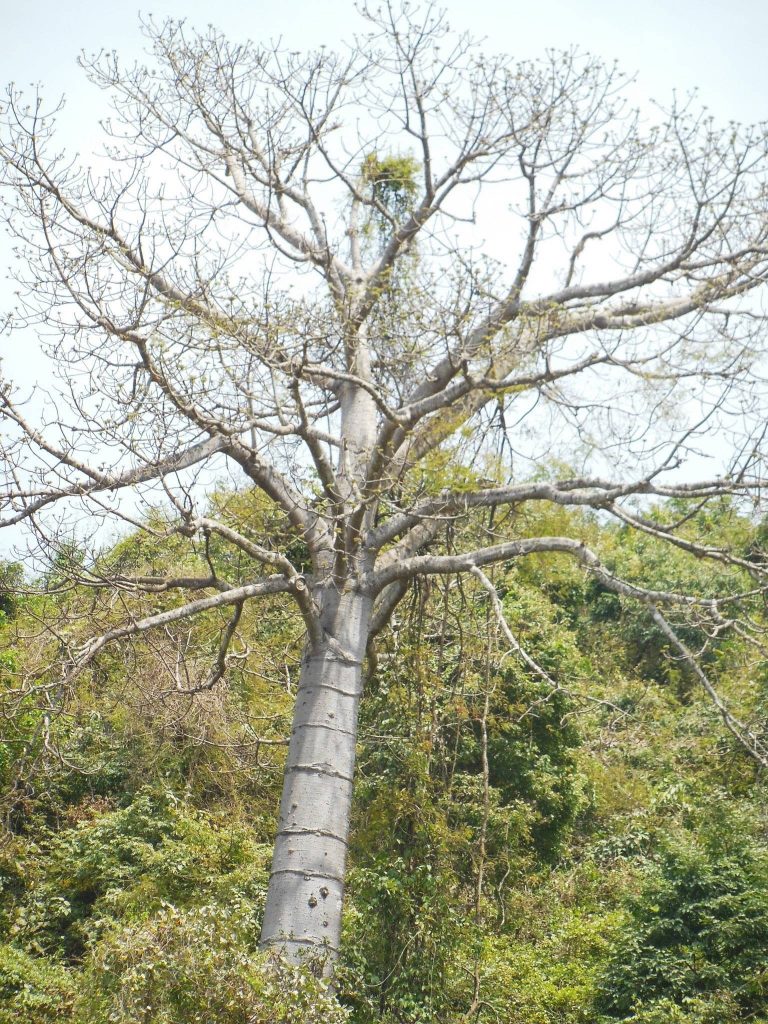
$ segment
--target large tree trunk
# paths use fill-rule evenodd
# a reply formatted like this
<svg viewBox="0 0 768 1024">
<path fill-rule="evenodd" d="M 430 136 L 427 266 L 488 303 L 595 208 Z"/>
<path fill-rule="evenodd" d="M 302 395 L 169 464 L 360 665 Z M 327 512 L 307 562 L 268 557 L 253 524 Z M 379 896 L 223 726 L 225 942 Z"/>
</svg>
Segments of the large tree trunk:
<svg viewBox="0 0 768 1024">
<path fill-rule="evenodd" d="M 321 619 L 325 634 L 322 644 L 308 647 L 303 658 L 288 753 L 278 827 L 262 931 L 262 945 L 281 948 L 293 962 L 314 951 L 331 963 L 339 947 L 359 705 L 362 687 L 362 665 L 368 637 L 371 609 L 370 599 L 354 591 L 339 594 L 332 590 L 323 596 Z"/>
</svg>

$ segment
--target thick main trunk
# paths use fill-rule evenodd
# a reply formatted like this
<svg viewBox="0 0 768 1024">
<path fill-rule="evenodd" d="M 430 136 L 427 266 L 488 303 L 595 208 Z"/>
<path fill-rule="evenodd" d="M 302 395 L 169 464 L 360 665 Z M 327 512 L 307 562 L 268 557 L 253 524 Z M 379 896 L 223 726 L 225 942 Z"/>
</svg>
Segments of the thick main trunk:
<svg viewBox="0 0 768 1024">
<path fill-rule="evenodd" d="M 325 636 L 323 643 L 304 652 L 288 752 L 278 828 L 261 937 L 262 945 L 282 948 L 294 962 L 313 950 L 332 961 L 339 946 L 359 704 L 362 686 L 362 665 L 368 636 L 371 610 L 370 599 L 357 593 L 326 595 L 321 613 Z"/>
</svg>

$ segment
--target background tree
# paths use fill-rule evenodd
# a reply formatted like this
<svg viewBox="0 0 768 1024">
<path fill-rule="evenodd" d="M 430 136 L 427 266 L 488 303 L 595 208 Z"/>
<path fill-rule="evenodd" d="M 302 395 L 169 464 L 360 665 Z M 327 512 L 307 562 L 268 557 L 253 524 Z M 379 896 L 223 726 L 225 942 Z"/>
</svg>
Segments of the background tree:
<svg viewBox="0 0 768 1024">
<path fill-rule="evenodd" d="M 758 305 L 750 297 L 768 271 L 766 137 L 759 130 L 716 129 L 705 116 L 672 106 L 653 123 L 630 107 L 620 72 L 574 54 L 552 54 L 532 65 L 481 54 L 468 38 L 453 35 L 430 7 L 363 11 L 372 30 L 339 55 L 231 45 L 214 32 L 198 37 L 178 23 L 146 26 L 156 66 L 124 68 L 111 53 L 82 62 L 95 83 L 114 97 L 104 166 L 82 169 L 54 149 L 52 117 L 11 90 L 3 110 L 2 154 L 9 226 L 19 241 L 21 301 L 9 327 L 36 327 L 60 379 L 26 407 L 9 382 L 3 382 L 4 526 L 27 523 L 37 554 L 49 557 L 59 589 L 69 580 L 111 592 L 118 607 L 126 594 L 146 594 L 145 607 L 80 644 L 64 621 L 55 624 L 61 655 L 19 686 L 58 708 L 83 672 L 96 673 L 110 649 L 151 630 L 176 631 L 197 614 L 219 631 L 209 665 L 182 645 L 174 685 L 187 694 L 212 690 L 225 675 L 245 606 L 278 595 L 295 602 L 306 630 L 262 939 L 297 956 L 305 949 L 338 949 L 363 658 L 415 578 L 475 572 L 494 563 L 554 552 L 578 561 L 600 592 L 635 598 L 713 698 L 725 723 L 756 763 L 767 763 L 761 740 L 727 708 L 671 615 L 693 617 L 712 634 L 751 628 L 738 603 L 763 585 L 763 554 L 719 548 L 685 529 L 693 511 L 650 516 L 642 498 L 694 501 L 694 510 L 727 494 L 749 501 L 759 496 L 762 436 Z M 581 518 L 562 533 L 541 532 L 524 511 L 534 503 L 592 508 L 687 553 L 731 566 L 730 586 L 705 594 L 654 589 L 643 583 L 643 566 L 623 580 L 586 543 Z M 77 519 L 130 523 L 158 542 L 179 538 L 190 551 L 179 572 L 131 571 L 130 560 L 95 555 Z M 203 486 L 228 471 L 267 502 L 249 522 L 225 503 L 214 513 L 199 501 Z M 701 480 L 702 452 L 718 436 L 724 465 Z M 461 528 L 471 510 L 489 510 L 484 531 Z M 153 607 L 153 594 L 179 594 L 172 607 Z M 226 573 L 212 547 L 229 551 Z M 448 524 L 448 547 L 436 547 Z"/>
</svg>

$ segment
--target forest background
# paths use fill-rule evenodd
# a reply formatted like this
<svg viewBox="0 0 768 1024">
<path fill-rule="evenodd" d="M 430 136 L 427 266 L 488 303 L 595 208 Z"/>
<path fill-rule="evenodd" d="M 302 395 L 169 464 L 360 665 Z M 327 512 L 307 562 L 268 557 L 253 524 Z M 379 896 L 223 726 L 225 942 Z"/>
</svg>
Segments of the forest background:
<svg viewBox="0 0 768 1024">
<path fill-rule="evenodd" d="M 159 683 L 178 651 L 170 638 L 106 657 L 61 718 L 45 724 L 33 698 L 6 706 L 2 765 L 4 829 L 0 1020 L 28 1024 L 55 1022 L 363 1022 L 504 1021 L 538 1024 L 764 1021 L 768 1010 L 768 856 L 765 785 L 757 767 L 724 729 L 716 709 L 644 614 L 564 561 L 540 557 L 493 573 L 508 622 L 544 676 L 519 659 L 500 630 L 486 593 L 475 581 L 414 585 L 392 630 L 382 640 L 363 704 L 345 927 L 336 1003 L 306 972 L 271 973 L 257 947 L 303 624 L 276 607 L 243 617 L 240 654 L 227 689 L 181 698 Z M 717 581 L 718 570 L 670 556 L 660 545 L 588 519 L 577 524 L 623 574 L 650 570 L 652 583 L 704 593 Z M 4 675 L 9 686 L 21 662 L 45 657 L 38 623 L 104 615 L 88 593 L 71 591 L 65 597 L 3 598 Z M 765 665 L 752 646 L 733 636 L 713 642 L 691 630 L 686 634 L 726 698 L 760 731 L 768 701 Z M 753 552 L 762 532 L 724 501 L 689 527 Z M 158 567 L 183 561 L 184 552 L 129 537 L 109 556 Z M 188 633 L 189 646 L 210 644 L 216 623 L 201 621 Z M 229 493 L 211 499 L 248 502 Z"/>
</svg>

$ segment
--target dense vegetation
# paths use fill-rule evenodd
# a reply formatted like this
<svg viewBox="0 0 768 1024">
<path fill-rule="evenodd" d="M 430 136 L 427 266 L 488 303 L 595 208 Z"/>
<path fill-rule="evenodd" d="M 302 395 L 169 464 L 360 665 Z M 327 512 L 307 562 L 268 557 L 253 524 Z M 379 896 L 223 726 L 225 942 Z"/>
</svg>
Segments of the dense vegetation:
<svg viewBox="0 0 768 1024">
<path fill-rule="evenodd" d="M 768 850 L 765 784 L 685 665 L 674 657 L 642 608 L 607 592 L 568 560 L 543 556 L 493 569 L 508 623 L 530 660 L 509 649 L 483 589 L 471 578 L 416 584 L 370 657 L 364 704 L 342 968 L 334 996 L 311 973 L 264 960 L 257 945 L 301 635 L 301 622 L 268 605 L 244 613 L 226 682 L 188 694 L 191 663 L 214 656 L 221 623 L 215 612 L 176 632 L 108 646 L 72 694 L 58 691 L 60 653 L 51 641 L 57 620 L 88 632 L 117 613 L 99 591 L 61 586 L 73 548 L 34 594 L 12 598 L 20 570 L 6 565 L 2 581 L 3 740 L 0 751 L 4 837 L 0 855 L 0 1023 L 174 1024 L 349 1021 L 355 1024 L 502 1021 L 512 1024 L 721 1024 L 768 1021 Z M 535 513 L 516 510 L 513 529 L 557 533 L 566 518 L 624 579 L 642 574 L 647 586 L 706 593 L 739 589 L 735 570 L 660 547 L 652 540 L 567 511 Z M 706 638 L 692 621 L 677 623 L 725 697 L 754 730 L 765 716 L 768 681 L 757 650 L 731 628 Z M 224 557 L 212 540 L 208 550 L 131 535 L 105 554 L 110 570 L 155 572 Z M 760 530 L 725 501 L 688 519 L 688 535 L 724 539 L 755 559 Z M 246 494 L 215 497 L 231 516 L 259 517 Z M 171 603 L 171 596 L 123 595 L 132 612 Z M 20 669 L 36 676 L 38 688 L 17 692 Z M 765 611 L 758 595 L 750 612 L 759 626 Z"/>
</svg>

